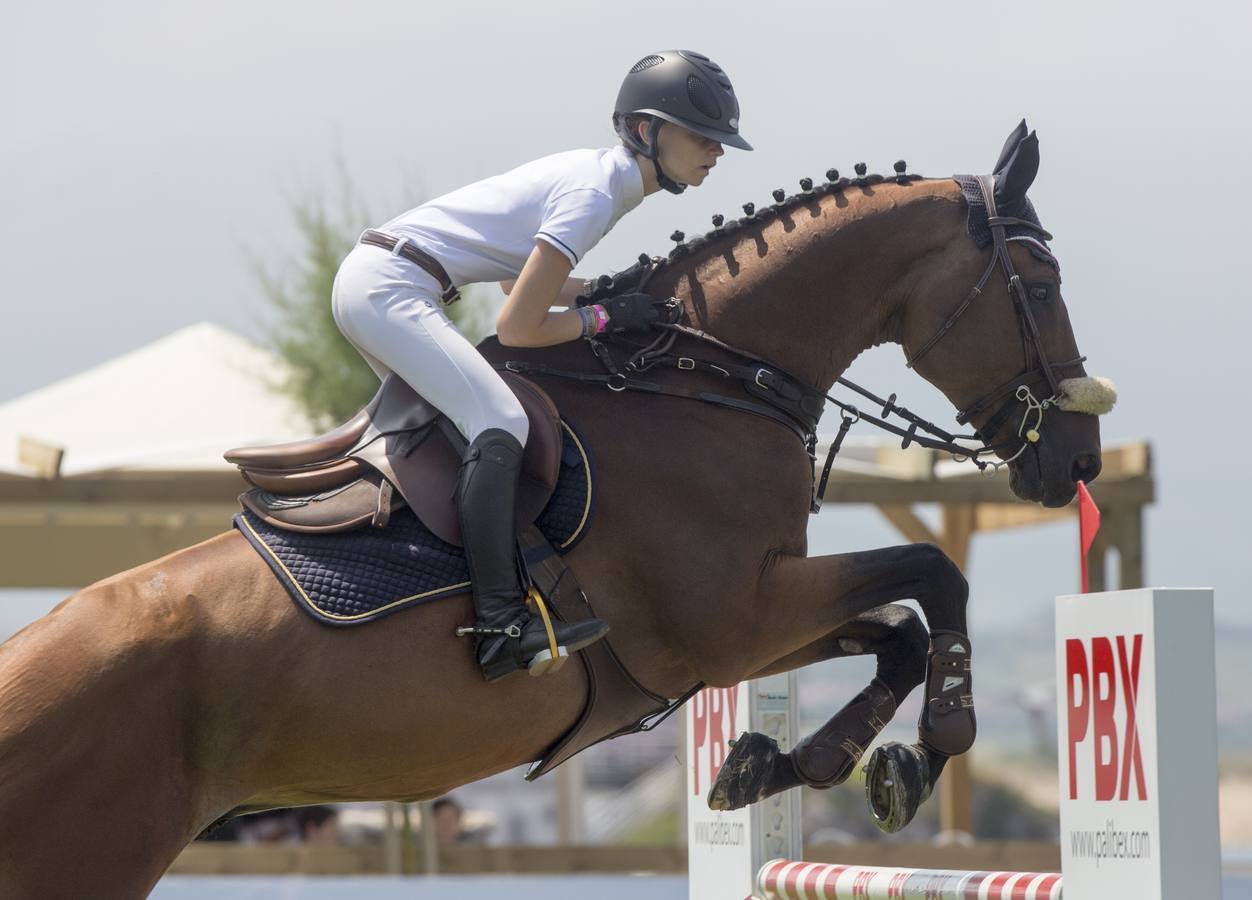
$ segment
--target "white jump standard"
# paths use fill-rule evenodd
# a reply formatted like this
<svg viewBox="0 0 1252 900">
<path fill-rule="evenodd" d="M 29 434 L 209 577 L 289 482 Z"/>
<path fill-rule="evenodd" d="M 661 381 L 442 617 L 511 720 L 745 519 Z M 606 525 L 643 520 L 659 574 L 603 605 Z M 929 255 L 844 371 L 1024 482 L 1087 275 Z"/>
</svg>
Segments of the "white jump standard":
<svg viewBox="0 0 1252 900">
<path fill-rule="evenodd" d="M 689 900 L 807 900 L 917 898 L 932 900 L 1061 900 L 1107 900 L 1210 900 L 1221 897 L 1218 811 L 1213 590 L 1154 588 L 1058 597 L 1056 607 L 1058 742 L 1062 874 L 1052 873 L 976 872 L 837 865 L 793 861 L 802 856 L 798 819 L 799 794 L 790 790 L 747 809 L 722 813 L 703 808 L 703 795 L 728 751 L 728 742 L 746 729 L 774 736 L 785 750 L 794 745 L 797 711 L 793 683 L 775 678 L 710 693 L 688 714 Z"/>
</svg>

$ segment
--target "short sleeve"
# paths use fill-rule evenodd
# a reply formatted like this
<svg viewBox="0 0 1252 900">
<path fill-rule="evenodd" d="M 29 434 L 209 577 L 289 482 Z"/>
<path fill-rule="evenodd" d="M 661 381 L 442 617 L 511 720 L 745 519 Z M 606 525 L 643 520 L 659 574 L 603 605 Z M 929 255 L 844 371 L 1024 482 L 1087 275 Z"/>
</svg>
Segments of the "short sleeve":
<svg viewBox="0 0 1252 900">
<path fill-rule="evenodd" d="M 584 255 L 596 245 L 613 223 L 613 201 L 607 194 L 592 188 L 581 188 L 567 191 L 554 198 L 545 208 L 542 221 L 534 238 L 544 240 L 565 254 L 572 266 L 576 266 Z"/>
</svg>

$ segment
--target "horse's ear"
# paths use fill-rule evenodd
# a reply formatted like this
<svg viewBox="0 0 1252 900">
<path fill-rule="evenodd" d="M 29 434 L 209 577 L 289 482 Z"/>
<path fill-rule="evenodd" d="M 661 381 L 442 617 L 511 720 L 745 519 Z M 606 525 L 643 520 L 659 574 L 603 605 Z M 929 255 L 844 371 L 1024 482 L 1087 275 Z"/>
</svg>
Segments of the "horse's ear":
<svg viewBox="0 0 1252 900">
<path fill-rule="evenodd" d="M 1007 214 L 1013 214 L 1008 211 L 1020 207 L 1037 173 L 1039 165 L 1039 154 L 1037 134 L 1033 131 L 1020 142 L 1003 168 L 996 170 L 995 199 L 997 208 Z"/>
<path fill-rule="evenodd" d="M 1028 131 L 1025 119 L 1024 118 L 1009 136 L 991 172 L 997 174 L 1001 172 L 1012 156 L 1018 145 L 1026 136 Z"/>
</svg>

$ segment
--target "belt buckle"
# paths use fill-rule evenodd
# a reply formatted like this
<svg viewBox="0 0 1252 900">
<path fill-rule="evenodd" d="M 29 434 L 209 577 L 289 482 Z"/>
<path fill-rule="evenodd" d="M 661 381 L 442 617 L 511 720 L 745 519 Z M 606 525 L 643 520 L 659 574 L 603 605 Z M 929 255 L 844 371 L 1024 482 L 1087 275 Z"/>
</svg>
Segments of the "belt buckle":
<svg viewBox="0 0 1252 900">
<path fill-rule="evenodd" d="M 461 299 L 460 291 L 453 285 L 449 284 L 440 294 L 442 305 L 445 307 L 449 306 Z"/>
</svg>

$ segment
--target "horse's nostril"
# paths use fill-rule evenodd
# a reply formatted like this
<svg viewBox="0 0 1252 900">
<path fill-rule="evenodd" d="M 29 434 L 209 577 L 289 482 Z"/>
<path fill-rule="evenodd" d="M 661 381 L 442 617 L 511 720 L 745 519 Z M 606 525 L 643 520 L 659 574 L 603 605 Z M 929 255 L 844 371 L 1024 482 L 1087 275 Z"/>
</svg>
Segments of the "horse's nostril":
<svg viewBox="0 0 1252 900">
<path fill-rule="evenodd" d="M 1097 477 L 1101 469 L 1101 462 L 1098 454 L 1091 453 L 1079 454 L 1074 459 L 1072 469 L 1072 477 L 1075 482 L 1080 481 L 1089 483 Z"/>
</svg>

